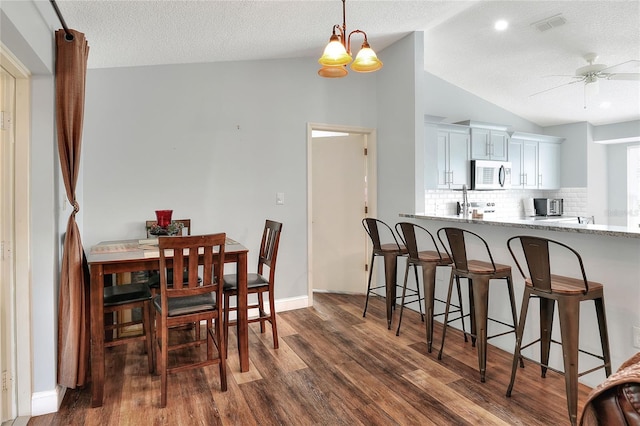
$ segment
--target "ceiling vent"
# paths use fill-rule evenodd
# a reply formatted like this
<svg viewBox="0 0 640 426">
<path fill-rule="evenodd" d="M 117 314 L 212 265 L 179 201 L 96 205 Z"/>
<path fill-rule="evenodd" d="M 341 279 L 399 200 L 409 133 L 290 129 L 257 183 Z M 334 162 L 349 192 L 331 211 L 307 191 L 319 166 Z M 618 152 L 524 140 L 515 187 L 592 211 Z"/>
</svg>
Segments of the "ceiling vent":
<svg viewBox="0 0 640 426">
<path fill-rule="evenodd" d="M 561 14 L 557 14 L 552 16 L 535 22 L 530 25 L 538 29 L 538 31 L 543 32 L 556 27 L 564 25 L 566 23 L 566 19 Z"/>
</svg>

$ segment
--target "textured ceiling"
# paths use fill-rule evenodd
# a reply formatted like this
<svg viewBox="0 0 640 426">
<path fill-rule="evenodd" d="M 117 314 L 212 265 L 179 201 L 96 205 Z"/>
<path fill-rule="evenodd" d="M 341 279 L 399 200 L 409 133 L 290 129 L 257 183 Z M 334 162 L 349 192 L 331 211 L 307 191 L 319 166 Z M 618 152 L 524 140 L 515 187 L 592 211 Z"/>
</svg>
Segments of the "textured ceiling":
<svg viewBox="0 0 640 426">
<path fill-rule="evenodd" d="M 587 121 L 593 124 L 603 124 L 640 119 L 640 81 L 600 80 L 599 94 L 585 97 L 584 85 L 580 83 L 563 86 L 534 96 L 530 95 L 571 81 L 576 68 L 586 65 L 583 55 L 590 52 L 600 54 L 597 63 L 611 65 L 640 59 L 640 0 L 624 1 L 403 1 L 379 1 L 347 0 L 346 22 L 348 31 L 359 29 L 366 31 L 371 45 L 384 63 L 384 48 L 413 31 L 425 31 L 425 70 L 459 87 L 541 126 Z M 331 26 L 342 22 L 342 4 L 340 0 L 254 1 L 158 1 L 56 0 L 69 27 L 85 33 L 90 43 L 89 68 L 98 68 L 282 58 L 306 58 L 316 61 L 331 33 Z M 560 13 L 567 22 L 563 25 L 541 32 L 532 23 Z M 511 26 L 504 32 L 493 31 L 493 22 L 500 18 L 508 20 Z M 619 72 L 640 72 L 640 60 L 615 69 Z M 602 101 L 612 102 L 608 109 L 599 108 Z M 354 44 L 359 44 L 362 39 L 355 35 Z"/>
</svg>

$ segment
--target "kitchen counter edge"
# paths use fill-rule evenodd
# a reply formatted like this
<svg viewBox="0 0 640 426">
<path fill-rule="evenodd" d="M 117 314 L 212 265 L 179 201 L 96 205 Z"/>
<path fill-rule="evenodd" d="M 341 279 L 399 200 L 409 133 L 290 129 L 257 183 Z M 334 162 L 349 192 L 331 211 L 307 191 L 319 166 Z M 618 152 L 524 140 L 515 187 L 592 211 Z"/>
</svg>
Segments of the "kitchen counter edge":
<svg viewBox="0 0 640 426">
<path fill-rule="evenodd" d="M 422 213 L 399 213 L 400 217 L 462 223 L 489 225 L 541 230 L 552 231 L 568 232 L 606 236 L 630 238 L 636 238 L 640 239 L 640 228 L 634 229 L 628 227 L 590 224 L 583 224 L 560 222 L 544 222 L 525 219 L 502 218 L 488 219 L 475 219 L 469 216 L 445 215 L 426 215 Z"/>
</svg>

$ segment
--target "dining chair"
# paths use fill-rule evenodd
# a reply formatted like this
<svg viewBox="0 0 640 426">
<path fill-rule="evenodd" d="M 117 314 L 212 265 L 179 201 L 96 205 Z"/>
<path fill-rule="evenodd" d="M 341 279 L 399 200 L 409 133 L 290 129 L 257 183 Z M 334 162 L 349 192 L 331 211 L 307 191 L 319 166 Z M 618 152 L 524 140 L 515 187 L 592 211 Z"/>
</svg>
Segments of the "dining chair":
<svg viewBox="0 0 640 426">
<path fill-rule="evenodd" d="M 129 283 L 108 286 L 104 287 L 103 294 L 104 298 L 103 305 L 103 311 L 105 315 L 117 314 L 108 321 L 105 321 L 105 332 L 109 338 L 104 340 L 104 347 L 112 347 L 138 341 L 145 341 L 145 348 L 147 353 L 149 373 L 154 372 L 152 341 L 153 318 L 151 304 L 152 296 L 147 283 Z M 138 324 L 142 325 L 141 334 L 130 329 Z M 126 310 L 131 310 L 131 319 L 123 320 Z M 139 310 L 139 318 L 133 311 Z"/>
<path fill-rule="evenodd" d="M 438 238 L 453 261 L 452 272 L 449 285 L 443 327 L 442 342 L 438 356 L 438 360 L 442 358 L 450 308 L 451 293 L 454 279 L 459 283 L 460 278 L 466 278 L 469 285 L 469 298 L 471 329 L 470 334 L 474 346 L 477 341 L 478 361 L 481 382 L 485 382 L 486 370 L 487 343 L 489 339 L 516 332 L 517 318 L 511 267 L 504 264 L 496 263 L 486 241 L 479 234 L 463 229 L 451 227 L 445 227 L 438 230 Z M 506 280 L 511 313 L 511 324 L 488 316 L 489 293 L 489 285 L 492 280 Z M 488 320 L 506 327 L 507 331 L 500 332 L 488 336 Z M 475 259 L 469 257 L 471 247 L 480 247 L 473 252 Z M 444 243 L 445 238 L 448 244 Z"/>
<path fill-rule="evenodd" d="M 516 342 L 513 359 L 511 378 L 506 395 L 510 398 L 514 385 L 519 360 L 523 368 L 523 358 L 540 366 L 543 379 L 548 369 L 564 374 L 569 418 L 572 425 L 577 424 L 578 396 L 578 377 L 603 368 L 607 377 L 611 375 L 611 361 L 604 302 L 604 290 L 602 284 L 587 279 L 582 259 L 578 252 L 564 243 L 540 237 L 528 236 L 514 236 L 507 241 L 508 248 L 525 282 L 525 286 L 519 322 L 516 334 Z M 579 348 L 580 304 L 586 301 L 593 301 L 598 325 L 602 356 Z M 522 345 L 524 330 L 530 298 L 538 299 L 540 314 L 539 337 L 529 343 Z M 564 372 L 549 367 L 549 356 L 551 343 L 561 344 L 564 364 Z M 600 361 L 600 364 L 581 372 L 577 371 L 580 352 Z M 556 301 L 558 308 L 561 342 L 555 341 L 551 336 Z M 522 350 L 539 343 L 540 353 L 540 361 L 523 356 Z M 573 268 L 579 278 L 553 274 L 560 268 L 567 271 Z M 527 277 L 521 265 L 519 259 L 524 261 L 529 273 Z"/>
<path fill-rule="evenodd" d="M 157 354 L 157 368 L 161 376 L 161 407 L 167 406 L 167 374 L 191 368 L 199 368 L 214 364 L 219 364 L 220 385 L 222 392 L 227 390 L 226 362 L 225 357 L 225 341 L 223 337 L 222 293 L 226 234 L 222 233 L 196 236 L 160 237 L 158 241 L 160 258 L 160 294 L 153 298 L 156 327 L 153 337 Z M 172 358 L 174 364 L 169 367 L 169 352 L 199 346 L 204 342 L 197 338 L 176 344 L 171 342 L 169 336 L 170 329 L 184 325 L 199 324 L 206 321 L 206 359 L 202 360 L 202 354 L 192 363 L 189 356 Z M 173 275 L 173 285 L 168 284 L 170 275 Z M 202 280 L 197 276 L 200 268 L 202 275 Z M 214 356 L 215 347 L 218 353 Z M 187 277 L 184 281 L 185 269 Z"/>
<path fill-rule="evenodd" d="M 257 273 L 249 273 L 247 276 L 248 294 L 257 294 L 257 303 L 248 305 L 248 309 L 258 309 L 258 317 L 249 318 L 248 323 L 254 323 L 259 322 L 261 334 L 265 332 L 265 322 L 270 322 L 272 331 L 273 345 L 274 349 L 279 349 L 278 340 L 274 290 L 275 282 L 276 264 L 280 238 L 282 227 L 282 223 L 266 219 L 263 232 L 258 257 Z M 236 274 L 224 275 L 224 339 L 227 343 L 229 326 L 237 324 L 235 320 L 230 320 L 230 312 L 238 310 L 230 305 L 230 297 L 238 297 L 238 279 Z M 269 304 L 269 312 L 265 311 L 263 294 L 268 292 Z M 269 270 L 269 275 L 265 275 L 265 265 Z"/>
<path fill-rule="evenodd" d="M 419 283 L 417 277 L 417 270 L 419 266 L 422 270 L 422 277 L 424 293 L 426 324 L 426 335 L 428 352 L 432 352 L 433 328 L 433 321 L 435 317 L 442 316 L 444 312 L 434 314 L 434 306 L 436 301 L 445 305 L 445 301 L 435 297 L 436 273 L 438 267 L 451 267 L 452 259 L 445 253 L 440 252 L 434 236 L 425 227 L 409 222 L 400 222 L 395 225 L 396 230 L 408 252 L 408 257 L 405 270 L 401 307 L 396 335 L 399 335 L 403 314 L 409 269 L 413 267 L 416 277 L 416 284 L 419 289 Z M 449 312 L 458 313 L 463 317 L 462 302 L 457 305 L 451 305 L 458 309 Z M 457 289 L 459 302 L 462 300 L 460 286 L 458 281 Z M 452 318 L 449 322 L 455 321 L 461 318 Z M 464 333 L 465 340 L 468 337 Z"/>
</svg>

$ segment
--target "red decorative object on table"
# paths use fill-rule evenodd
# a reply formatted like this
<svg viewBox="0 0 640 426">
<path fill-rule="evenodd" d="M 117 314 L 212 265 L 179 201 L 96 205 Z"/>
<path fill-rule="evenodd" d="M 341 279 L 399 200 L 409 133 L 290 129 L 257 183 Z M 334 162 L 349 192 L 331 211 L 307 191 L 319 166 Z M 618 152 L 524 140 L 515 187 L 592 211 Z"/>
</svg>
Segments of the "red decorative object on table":
<svg viewBox="0 0 640 426">
<path fill-rule="evenodd" d="M 166 228 L 171 222 L 172 214 L 172 210 L 155 210 L 157 221 L 158 226 L 162 228 Z"/>
</svg>

